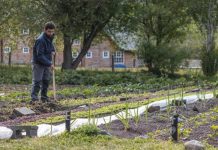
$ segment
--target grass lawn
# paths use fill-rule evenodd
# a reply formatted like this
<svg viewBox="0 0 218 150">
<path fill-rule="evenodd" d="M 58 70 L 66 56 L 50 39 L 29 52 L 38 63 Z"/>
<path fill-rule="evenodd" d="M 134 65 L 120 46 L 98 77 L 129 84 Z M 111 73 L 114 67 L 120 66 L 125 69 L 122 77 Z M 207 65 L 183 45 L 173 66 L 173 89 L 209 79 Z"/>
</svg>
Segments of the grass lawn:
<svg viewBox="0 0 218 150">
<path fill-rule="evenodd" d="M 58 136 L 50 137 L 37 138 L 29 139 L 31 138 L 27 138 L 20 140 L 6 140 L 0 141 L 0 149 L 9 150 L 17 149 L 24 150 L 32 150 L 30 149 L 39 150 L 52 150 L 56 149 L 60 150 L 64 149 L 83 150 L 95 149 L 98 150 L 102 149 L 111 150 L 111 149 L 116 150 L 136 150 L 140 149 L 155 150 L 183 150 L 184 148 L 183 144 L 179 143 L 175 143 L 168 141 L 158 141 L 151 139 L 142 139 L 138 138 L 134 139 L 126 139 L 110 138 L 112 137 L 97 135 L 99 136 L 90 136 L 80 133 L 73 133 L 75 132 L 68 134 L 66 133 L 62 135 Z"/>
</svg>

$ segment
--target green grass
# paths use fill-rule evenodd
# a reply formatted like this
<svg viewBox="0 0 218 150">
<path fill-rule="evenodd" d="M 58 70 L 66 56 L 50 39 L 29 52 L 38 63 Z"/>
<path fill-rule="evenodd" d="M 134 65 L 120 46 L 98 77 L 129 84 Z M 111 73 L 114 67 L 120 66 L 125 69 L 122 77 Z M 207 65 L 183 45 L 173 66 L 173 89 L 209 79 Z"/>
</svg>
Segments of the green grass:
<svg viewBox="0 0 218 150">
<path fill-rule="evenodd" d="M 119 150 L 137 150 L 141 149 L 152 150 L 184 150 L 184 146 L 183 143 L 174 143 L 170 141 L 166 141 L 156 140 L 151 138 L 145 139 L 138 138 L 130 139 L 123 139 L 125 138 L 119 139 L 120 138 L 106 136 L 98 135 L 98 129 L 94 126 L 84 126 L 77 129 L 70 133 L 65 133 L 61 135 L 49 137 L 35 138 L 26 138 L 18 140 L 0 140 L 0 149 L 9 150 L 40 150 L 44 149 L 49 150 L 112 150 L 110 149 Z M 206 144 L 206 148 L 209 150 L 214 150 L 216 149 Z"/>
<path fill-rule="evenodd" d="M 158 141 L 152 140 L 148 140 L 136 139 L 132 140 L 128 139 L 123 139 L 111 138 L 100 136 L 91 137 L 82 135 L 75 135 L 71 134 L 73 135 L 64 135 L 55 137 L 51 137 L 34 139 L 28 139 L 9 141 L 1 141 L 0 144 L 0 148 L 1 148 L 5 150 L 43 150 L 41 149 L 50 150 L 112 150 L 110 149 L 119 150 L 136 150 L 140 149 L 153 150 L 183 150 L 184 146 L 181 144 L 177 144 L 170 142 Z"/>
<path fill-rule="evenodd" d="M 127 149 L 131 150 L 135 149 L 139 149 L 144 148 L 142 149 L 160 150 L 164 149 L 168 150 L 171 149 L 175 149 L 182 150 L 184 145 L 180 144 L 175 144 L 171 142 L 156 141 L 151 139 L 146 140 L 140 139 L 120 139 L 113 137 L 104 136 L 96 135 L 97 131 L 95 127 L 90 127 L 86 126 L 76 130 L 71 133 L 67 133 L 57 136 L 53 137 L 33 138 L 32 139 L 28 138 L 20 140 L 4 140 L 0 141 L 0 148 L 13 150 L 14 149 L 22 149 L 28 150 L 26 149 L 32 150 L 30 149 L 40 150 L 44 149 L 48 150 L 59 149 L 57 150 L 65 149 L 86 150 L 97 149 L 95 150 L 104 149 L 111 149 L 122 150 Z"/>
</svg>

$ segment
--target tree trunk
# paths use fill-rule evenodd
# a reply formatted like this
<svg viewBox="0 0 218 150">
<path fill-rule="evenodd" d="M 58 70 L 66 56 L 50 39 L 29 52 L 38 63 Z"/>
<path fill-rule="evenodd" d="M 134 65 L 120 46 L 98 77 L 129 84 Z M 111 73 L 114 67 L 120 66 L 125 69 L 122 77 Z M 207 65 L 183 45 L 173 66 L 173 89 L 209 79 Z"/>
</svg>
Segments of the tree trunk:
<svg viewBox="0 0 218 150">
<path fill-rule="evenodd" d="M 208 14 L 208 18 L 206 26 L 207 33 L 206 40 L 206 49 L 208 53 L 209 51 L 213 50 L 214 36 L 214 23 L 213 18 L 211 12 L 212 14 L 212 7 L 213 7 L 210 1 L 209 3 Z"/>
<path fill-rule="evenodd" d="M 114 59 L 114 54 L 112 54 L 112 72 L 115 72 Z"/>
<path fill-rule="evenodd" d="M 92 43 L 92 42 L 99 32 L 102 31 L 106 24 L 109 22 L 113 15 L 110 15 L 107 20 L 102 23 L 98 21 L 95 22 L 92 26 L 90 32 L 84 32 L 83 43 L 81 50 L 77 58 L 73 61 L 72 65 L 72 69 L 76 69 L 81 61 L 83 60 L 81 59 L 85 56 L 89 49 Z"/>
<path fill-rule="evenodd" d="M 11 58 L 12 52 L 9 52 L 9 56 L 8 59 L 9 57 L 8 64 L 10 67 L 11 65 Z"/>
<path fill-rule="evenodd" d="M 202 54 L 201 58 L 202 62 L 202 68 L 204 75 L 208 76 L 212 76 L 216 74 L 217 70 L 216 59 L 217 59 L 217 55 L 215 51 L 215 40 L 214 36 L 216 31 L 216 19 L 215 21 L 212 15 L 213 11 L 213 5 L 211 0 L 209 3 L 209 5 L 207 17 L 207 23 L 206 21 L 204 25 L 206 32 L 206 36 L 205 43 L 202 49 Z"/>
<path fill-rule="evenodd" d="M 1 58 L 1 62 L 3 65 L 4 60 L 4 56 L 3 43 L 3 39 L 1 39 L 0 42 L 0 46 Z"/>
<path fill-rule="evenodd" d="M 83 44 L 81 50 L 81 51 L 78 56 L 73 62 L 72 65 L 72 69 L 76 69 L 81 61 L 83 60 L 81 59 L 85 56 L 89 49 L 93 40 L 97 34 L 99 30 L 99 28 L 97 24 L 96 26 L 94 26 L 92 30 L 88 36 L 87 37 L 85 33 L 84 36 L 83 40 L 84 38 Z"/>
<path fill-rule="evenodd" d="M 146 62 L 148 69 L 149 70 L 147 71 L 152 72 L 153 69 L 152 65 L 152 61 L 148 61 Z"/>
<path fill-rule="evenodd" d="M 71 69 L 72 63 L 72 58 L 73 60 L 72 55 L 72 41 L 71 37 L 64 35 L 64 45 L 63 60 L 62 69 Z"/>
</svg>

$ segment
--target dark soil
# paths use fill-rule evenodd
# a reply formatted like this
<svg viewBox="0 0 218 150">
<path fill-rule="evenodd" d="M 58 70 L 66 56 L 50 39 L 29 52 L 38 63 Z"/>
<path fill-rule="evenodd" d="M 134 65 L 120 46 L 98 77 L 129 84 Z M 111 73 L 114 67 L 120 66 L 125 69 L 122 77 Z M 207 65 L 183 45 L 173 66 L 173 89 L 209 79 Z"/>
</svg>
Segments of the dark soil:
<svg viewBox="0 0 218 150">
<path fill-rule="evenodd" d="M 109 133 L 115 136 L 122 138 L 133 138 L 145 135 L 149 135 L 153 133 L 157 139 L 166 140 L 172 139 L 171 138 L 170 132 L 171 128 L 171 122 L 172 124 L 171 118 L 176 111 L 180 116 L 180 117 L 183 121 L 182 122 L 186 123 L 185 120 L 187 120 L 191 117 L 193 117 L 201 113 L 209 111 L 209 109 L 214 108 L 212 107 L 218 106 L 218 99 L 213 99 L 208 101 L 207 101 L 205 106 L 205 102 L 198 102 L 191 104 L 190 104 L 185 108 L 184 106 L 176 107 L 172 107 L 172 111 L 171 111 L 169 116 L 166 111 L 153 113 L 148 113 L 148 115 L 147 122 L 144 115 L 142 115 L 138 124 L 136 126 L 136 121 L 135 123 L 134 119 L 130 119 L 129 122 L 130 128 L 126 131 L 124 130 L 124 126 L 121 121 L 117 120 L 109 124 L 109 130 L 105 125 L 101 125 L 100 128 L 104 130 L 108 130 Z M 218 120 L 215 121 L 211 121 L 209 124 L 203 125 L 193 129 L 189 137 L 185 139 L 181 139 L 179 140 L 185 141 L 189 139 L 194 139 L 204 141 L 202 140 L 207 140 L 209 144 L 216 146 L 218 146 L 218 141 L 216 136 L 213 140 L 207 136 L 212 133 L 211 129 L 210 128 L 211 125 L 218 124 Z M 200 112 L 194 111 L 193 112 L 193 107 L 197 107 L 199 111 Z M 189 123 L 192 127 L 194 126 L 193 125 Z M 218 115 L 217 112 L 216 115 Z"/>
<path fill-rule="evenodd" d="M 188 138 L 188 139 L 192 139 L 201 140 L 199 141 L 207 140 L 209 144 L 213 145 L 217 147 L 218 147 L 218 136 L 213 135 L 214 133 L 213 132 L 211 129 L 211 125 L 218 125 L 218 119 L 217 121 L 211 122 L 207 124 L 199 126 L 199 127 L 193 129 L 189 137 Z M 212 135 L 212 136 L 213 137 L 208 137 L 208 135 Z"/>
</svg>

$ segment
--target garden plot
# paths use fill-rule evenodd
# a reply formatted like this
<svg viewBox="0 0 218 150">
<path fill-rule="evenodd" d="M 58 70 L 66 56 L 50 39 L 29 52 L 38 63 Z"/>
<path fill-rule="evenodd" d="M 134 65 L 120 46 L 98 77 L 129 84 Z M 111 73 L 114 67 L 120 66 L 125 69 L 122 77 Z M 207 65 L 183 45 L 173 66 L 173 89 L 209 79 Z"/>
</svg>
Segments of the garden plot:
<svg viewBox="0 0 218 150">
<path fill-rule="evenodd" d="M 157 139 L 170 139 L 170 131 L 160 135 L 159 132 L 164 133 L 165 130 L 170 128 L 171 122 L 170 118 L 173 116 L 173 113 L 178 112 L 181 116 L 181 120 L 186 121 L 197 114 L 209 111 L 212 108 L 217 106 L 217 101 L 213 100 L 213 95 L 216 95 L 216 90 L 209 88 L 202 89 L 200 90 L 195 87 L 188 87 L 186 88 L 177 88 L 169 90 L 164 90 L 148 92 L 125 93 L 114 95 L 115 96 L 106 95 L 98 97 L 90 96 L 94 94 L 89 90 L 85 89 L 84 93 L 88 95 L 86 98 L 68 99 L 62 99 L 58 101 L 57 105 L 53 106 L 46 105 L 42 106 L 35 106 L 33 109 L 37 111 L 37 115 L 33 116 L 17 117 L 19 118 L 11 119 L 3 118 L 0 125 L 4 126 L 24 124 L 31 125 L 36 125 L 39 127 L 38 134 L 39 137 L 49 135 L 56 135 L 65 132 L 64 115 L 67 110 L 71 110 L 72 122 L 72 130 L 86 124 L 93 124 L 115 136 L 126 138 L 132 138 L 141 136 L 144 137 L 151 136 L 153 133 Z M 2 115 L 6 112 L 9 116 L 10 111 L 2 111 L 3 110 L 13 109 L 16 105 L 20 107 L 27 105 L 27 102 L 1 101 L 1 111 Z M 175 100 L 186 100 L 186 105 L 169 107 L 174 104 Z M 160 106 L 160 110 L 153 113 L 147 113 L 147 109 L 151 107 Z M 191 110 L 195 104 L 199 111 L 199 112 Z M 211 142 L 211 144 L 216 146 L 216 142 Z M 197 102 L 200 98 L 201 102 Z M 216 120 L 212 124 L 216 124 Z M 64 88 L 60 90 L 63 90 L 67 91 Z M 11 105 L 11 108 L 7 107 Z M 183 131 L 187 133 L 187 130 Z M 53 107 L 51 112 L 51 107 Z"/>
<path fill-rule="evenodd" d="M 80 118 L 73 121 L 72 124 L 72 128 L 76 128 L 85 124 L 89 124 L 92 123 L 96 125 L 107 124 L 112 122 L 112 121 L 120 119 L 119 116 L 126 116 L 126 119 L 125 117 L 121 118 L 124 119 L 128 120 L 128 126 L 127 128 L 126 126 L 127 124 L 125 124 L 122 122 L 125 127 L 125 131 L 126 131 L 130 129 L 129 123 L 129 119 L 133 117 L 136 117 L 140 115 L 145 112 L 147 112 L 146 109 L 154 105 L 159 106 L 159 107 L 165 109 L 168 104 L 167 105 L 167 100 L 162 100 L 160 101 L 159 101 L 151 103 L 147 106 L 142 106 L 135 109 L 129 109 L 121 112 L 115 115 L 110 116 L 106 117 L 98 118 L 92 118 L 84 119 Z M 38 125 L 39 129 L 38 130 L 38 135 L 39 137 L 47 135 L 54 135 L 59 134 L 65 131 L 65 123 L 58 125 L 48 125 L 44 124 Z M 194 95 L 192 96 L 188 96 L 183 98 L 186 99 L 187 103 L 191 103 L 198 100 L 198 97 Z M 211 94 L 207 94 L 203 97 L 205 97 L 205 99 L 210 99 L 214 96 Z M 135 113 L 137 110 L 137 114 Z M 140 120 L 141 119 L 137 120 L 140 121 Z M 6 133 L 5 135 L 7 135 Z"/>
<path fill-rule="evenodd" d="M 36 121 L 50 117 L 57 116 L 59 115 L 59 119 L 54 119 L 53 122 L 58 121 L 64 121 L 64 117 L 62 116 L 66 110 L 72 110 L 73 116 L 80 117 L 88 117 L 88 109 L 93 110 L 91 115 L 94 116 L 105 115 L 118 112 L 126 108 L 126 103 L 129 103 L 130 108 L 135 108 L 147 104 L 151 102 L 160 100 L 168 96 L 166 90 L 160 90 L 162 91 L 150 92 L 146 92 L 142 93 L 141 91 L 137 93 L 129 94 L 124 93 L 119 95 L 112 96 L 94 97 L 78 99 L 67 99 L 58 101 L 57 105 L 42 105 L 42 104 L 34 106 L 29 106 L 27 101 L 22 101 L 18 100 L 18 102 L 14 101 L 10 102 L 11 95 L 5 98 L 7 99 L 2 101 L 3 105 L 2 104 L 1 111 L 2 115 L 0 124 L 3 125 L 18 124 Z M 35 116 L 29 116 L 18 118 L 13 120 L 7 119 L 10 115 L 14 108 L 19 107 L 23 107 L 25 106 L 29 107 L 35 111 L 37 115 Z M 182 90 L 184 94 L 190 94 L 197 91 L 191 88 L 190 86 L 185 89 L 178 88 L 171 90 L 171 93 L 175 93 L 170 97 L 180 96 Z M 89 89 L 84 89 L 83 93 L 90 96 L 93 91 Z M 71 89 L 67 88 L 59 91 L 71 91 Z M 42 122 L 48 123 L 49 119 Z M 177 91 L 177 95 L 175 94 Z M 124 101 L 120 99 L 124 99 Z"/>
<path fill-rule="evenodd" d="M 182 106 L 175 106 L 171 107 L 169 111 L 167 110 L 159 112 L 141 114 L 140 117 L 134 116 L 131 119 L 123 118 L 127 120 L 118 119 L 107 124 L 101 125 L 100 128 L 106 130 L 111 134 L 123 138 L 127 138 L 142 137 L 146 138 L 151 137 L 163 140 L 167 140 L 171 139 L 171 131 L 172 117 L 175 113 L 179 113 L 179 120 L 180 124 L 179 131 L 180 141 L 187 141 L 193 139 L 202 141 L 206 140 L 209 143 L 215 146 L 218 146 L 218 140 L 217 129 L 214 129 L 217 127 L 218 115 L 217 109 L 218 107 L 218 99 L 211 99 L 207 100 L 206 104 L 201 101 L 197 101 L 193 103 L 189 103 L 186 107 Z"/>
</svg>

